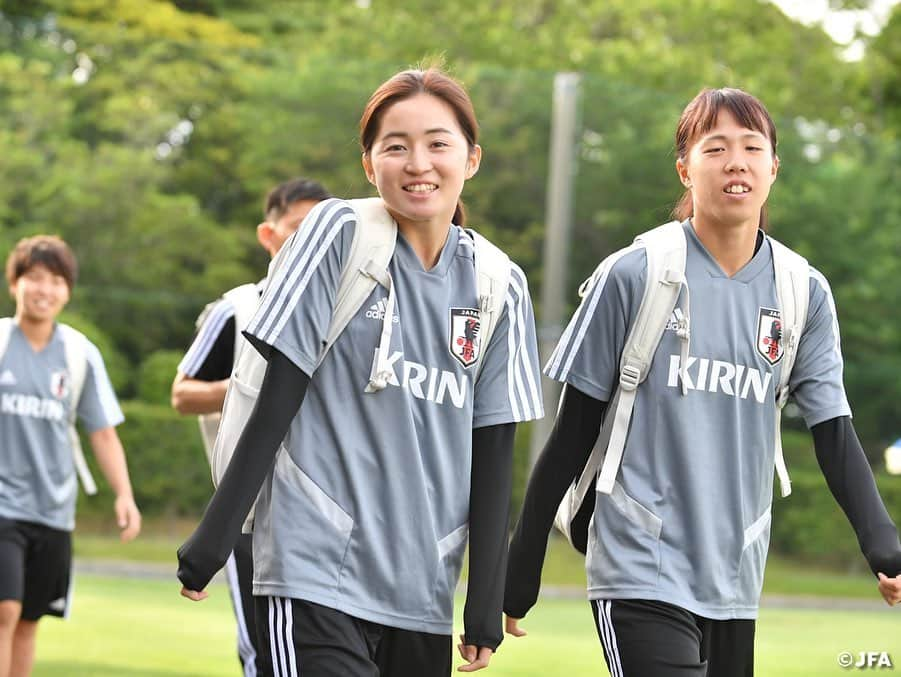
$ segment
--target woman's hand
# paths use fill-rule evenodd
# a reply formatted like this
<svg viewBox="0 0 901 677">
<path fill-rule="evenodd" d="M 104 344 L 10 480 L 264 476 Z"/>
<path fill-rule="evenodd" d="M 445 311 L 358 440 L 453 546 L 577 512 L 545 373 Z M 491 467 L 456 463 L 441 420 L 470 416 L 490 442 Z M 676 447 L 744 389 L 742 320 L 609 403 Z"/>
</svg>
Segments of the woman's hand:
<svg viewBox="0 0 901 677">
<path fill-rule="evenodd" d="M 182 587 L 180 594 L 184 597 L 196 602 L 204 600 L 208 597 L 208 593 L 205 591 L 198 591 L 190 590 L 184 587 Z"/>
<path fill-rule="evenodd" d="M 474 672 L 487 667 L 493 654 L 493 650 L 487 647 L 478 647 L 474 645 L 465 644 L 464 636 L 460 634 L 460 644 L 458 644 L 458 649 L 461 656 L 467 663 L 459 667 L 457 671 L 464 672 Z"/>
<path fill-rule="evenodd" d="M 881 594 L 889 606 L 893 606 L 901 602 L 901 575 L 891 578 L 880 572 L 878 575 L 879 582 L 878 586 Z"/>
<path fill-rule="evenodd" d="M 520 628 L 518 624 L 521 619 L 511 617 L 505 615 L 505 631 L 506 633 L 515 637 L 522 637 L 527 635 L 526 631 Z"/>
</svg>

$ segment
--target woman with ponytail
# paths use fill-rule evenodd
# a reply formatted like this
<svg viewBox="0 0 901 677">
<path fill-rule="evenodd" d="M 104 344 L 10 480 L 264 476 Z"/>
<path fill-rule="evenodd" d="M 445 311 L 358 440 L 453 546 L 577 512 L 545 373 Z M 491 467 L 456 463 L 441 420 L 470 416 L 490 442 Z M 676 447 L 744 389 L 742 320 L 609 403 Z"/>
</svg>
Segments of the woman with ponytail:
<svg viewBox="0 0 901 677">
<path fill-rule="evenodd" d="M 196 601 L 231 550 L 243 520 L 259 491 L 253 526 L 254 589 L 260 645 L 271 674 L 338 677 L 449 675 L 452 661 L 453 596 L 468 542 L 469 576 L 460 651 L 464 673 L 483 669 L 502 639 L 501 612 L 515 423 L 542 416 L 533 314 L 526 279 L 513 264 L 490 341 L 480 345 L 481 304 L 475 261 L 480 244 L 463 226 L 462 189 L 479 168 L 478 125 L 468 96 L 463 87 L 438 69 L 399 72 L 374 91 L 359 123 L 363 167 L 397 229 L 397 242 L 386 273 L 392 301 L 386 301 L 386 287 L 379 283 L 323 358 L 321 354 L 356 228 L 366 228 L 349 202 L 330 199 L 317 205 L 285 247 L 288 253 L 268 287 L 245 336 L 269 362 L 260 393 L 225 474 L 197 530 L 178 553 L 184 595 Z M 374 345 L 380 369 L 371 371 Z"/>
<path fill-rule="evenodd" d="M 765 204 L 779 168 L 774 122 L 761 102 L 744 91 L 728 89 L 704 90 L 684 109 L 676 133 L 676 171 L 686 192 L 675 209 L 677 234 L 685 241 L 685 269 L 676 304 L 641 384 L 637 385 L 631 422 L 611 491 L 599 482 L 587 537 L 586 566 L 589 602 L 610 674 L 619 677 L 749 677 L 753 674 L 755 627 L 769 538 L 774 466 L 781 472 L 775 441 L 778 384 L 786 352 L 776 282 L 776 257 L 794 256 L 806 285 L 798 285 L 798 297 L 808 296 L 806 319 L 787 387 L 813 436 L 817 457 L 830 488 L 854 529 L 882 596 L 891 605 L 901 601 L 901 551 L 897 531 L 878 494 L 867 459 L 854 431 L 844 390 L 837 316 L 826 278 L 765 234 Z M 634 245 L 610 256 L 600 267 L 546 367 L 547 375 L 566 384 L 556 424 L 532 474 L 510 548 L 505 605 L 508 633 L 525 635 L 518 622 L 536 602 L 548 534 L 563 495 L 585 465 L 620 381 L 620 358 L 643 298 L 649 245 L 637 239 Z"/>
</svg>

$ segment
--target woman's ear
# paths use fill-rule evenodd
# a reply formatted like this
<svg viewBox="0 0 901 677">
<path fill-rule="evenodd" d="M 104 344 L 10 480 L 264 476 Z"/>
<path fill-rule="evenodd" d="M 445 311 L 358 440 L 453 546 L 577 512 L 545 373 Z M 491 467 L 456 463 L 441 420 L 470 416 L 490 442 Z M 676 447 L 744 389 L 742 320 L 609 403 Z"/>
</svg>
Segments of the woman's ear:
<svg viewBox="0 0 901 677">
<path fill-rule="evenodd" d="M 477 143 L 470 152 L 467 160 L 467 164 L 465 173 L 465 177 L 467 180 L 473 177 L 477 172 L 479 168 L 481 160 L 482 152 L 481 145 L 480 147 Z"/>
<path fill-rule="evenodd" d="M 368 181 L 374 186 L 377 186 L 375 176 L 372 165 L 370 157 L 368 153 L 363 153 L 361 159 L 362 165 Z"/>
<path fill-rule="evenodd" d="M 692 185 L 687 166 L 680 157 L 676 162 L 676 170 L 681 182 L 686 188 L 690 189 Z"/>
</svg>

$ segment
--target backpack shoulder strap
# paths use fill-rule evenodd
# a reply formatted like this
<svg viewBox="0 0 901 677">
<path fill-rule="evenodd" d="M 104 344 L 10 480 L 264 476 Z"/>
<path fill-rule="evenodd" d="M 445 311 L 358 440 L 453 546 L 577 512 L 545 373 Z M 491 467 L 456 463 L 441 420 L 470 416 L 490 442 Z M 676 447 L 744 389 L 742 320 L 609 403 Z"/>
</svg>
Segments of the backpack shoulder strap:
<svg viewBox="0 0 901 677">
<path fill-rule="evenodd" d="M 75 426 L 77 417 L 77 409 L 84 387 L 88 369 L 87 346 L 87 339 L 82 333 L 67 325 L 60 323 L 58 325 L 64 343 L 66 359 L 70 377 L 70 399 L 69 416 L 70 438 L 73 454 L 74 464 L 86 493 L 90 495 L 96 494 L 97 487 L 86 461 Z"/>
<path fill-rule="evenodd" d="M 644 245 L 646 256 L 646 280 L 642 300 L 626 340 L 620 361 L 620 379 L 607 411 L 602 428 L 582 475 L 577 484 L 577 491 L 581 491 L 580 502 L 589 488 L 597 471 L 597 490 L 603 493 L 611 494 L 621 462 L 638 386 L 646 379 L 654 355 L 683 288 L 687 289 L 685 278 L 686 242 L 682 225 L 675 220 L 638 236 L 635 241 Z M 677 332 L 681 340 L 681 355 L 680 374 L 685 388 L 684 372 L 689 348 L 689 310 L 686 306 L 686 312 L 679 318 Z"/>
<path fill-rule="evenodd" d="M 259 289 L 256 283 L 247 283 L 234 288 L 225 293 L 223 297 L 231 303 L 235 313 L 235 343 L 233 356 L 237 357 L 240 346 L 244 340 L 241 333 L 249 324 L 255 313 L 260 301 Z"/>
<path fill-rule="evenodd" d="M 767 237 L 771 245 L 776 289 L 782 327 L 783 356 L 779 379 L 775 389 L 777 407 L 775 428 L 775 464 L 781 487 L 781 493 L 784 498 L 791 493 L 791 484 L 784 458 L 781 440 L 781 410 L 788 400 L 790 379 L 797 355 L 798 345 L 806 324 L 809 305 L 809 288 L 810 266 L 806 259 L 771 237 Z"/>
<path fill-rule="evenodd" d="M 260 300 L 259 289 L 257 283 L 248 283 L 234 288 L 226 292 L 222 296 L 230 302 L 234 310 L 235 330 L 234 337 L 232 371 L 238 359 L 246 340 L 241 333 L 243 329 L 247 327 L 253 316 Z M 198 419 L 201 435 L 208 460 L 212 459 L 212 451 L 221 421 L 221 412 L 198 414 Z"/>
<path fill-rule="evenodd" d="M 0 358 L 4 355 L 8 346 L 14 324 L 14 319 L 10 317 L 0 318 Z"/>
<path fill-rule="evenodd" d="M 388 268 L 396 244 L 397 228 L 395 221 L 385 208 L 380 197 L 348 200 L 358 218 L 350 250 L 339 281 L 335 304 L 325 343 L 319 358 L 320 363 L 349 322 L 372 292 L 377 284 L 385 286 L 389 293 L 383 319 L 382 334 L 373 364 L 373 368 L 367 393 L 383 389 L 387 383 L 384 366 L 390 342 L 394 312 L 394 291 Z"/>
<path fill-rule="evenodd" d="M 466 233 L 472 237 L 474 245 L 474 260 L 481 321 L 480 356 L 475 375 L 480 373 L 483 362 L 481 357 L 489 345 L 505 302 L 511 276 L 512 264 L 508 256 L 499 248 L 483 236 L 471 229 L 466 229 Z"/>
</svg>

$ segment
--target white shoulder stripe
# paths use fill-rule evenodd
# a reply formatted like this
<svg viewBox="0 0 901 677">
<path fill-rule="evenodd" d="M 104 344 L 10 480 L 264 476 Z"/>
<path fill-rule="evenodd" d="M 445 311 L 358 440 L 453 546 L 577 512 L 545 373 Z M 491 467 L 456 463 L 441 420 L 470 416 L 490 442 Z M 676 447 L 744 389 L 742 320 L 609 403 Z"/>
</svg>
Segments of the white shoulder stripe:
<svg viewBox="0 0 901 677">
<path fill-rule="evenodd" d="M 287 300 L 284 288 L 286 279 L 297 265 L 303 265 L 308 258 L 310 250 L 315 249 L 317 240 L 323 232 L 327 232 L 328 224 L 336 210 L 340 208 L 341 202 L 336 200 L 331 200 L 318 204 L 305 219 L 305 228 L 299 230 L 285 243 L 284 247 L 289 247 L 286 259 L 274 276 L 261 304 L 261 312 L 252 324 L 252 333 L 265 332 L 277 315 L 285 310 Z"/>
<path fill-rule="evenodd" d="M 307 263 L 309 265 L 298 265 L 287 279 L 285 287 L 294 291 L 289 298 L 284 310 L 269 331 L 268 338 L 262 340 L 269 342 L 279 335 L 307 287 L 309 281 L 315 272 L 320 262 L 328 251 L 334 239 L 342 230 L 345 224 L 356 220 L 355 214 L 343 214 L 339 220 L 328 234 L 318 250 Z"/>
<path fill-rule="evenodd" d="M 551 377 L 561 381 L 565 380 L 584 339 L 585 335 L 593 317 L 597 304 L 602 294 L 611 269 L 623 256 L 634 251 L 645 248 L 643 243 L 635 243 L 630 246 L 613 253 L 600 264 L 594 276 L 594 282 L 587 296 L 583 300 L 561 338 L 549 362 L 548 372 Z M 561 365 L 566 354 L 565 364 Z"/>
<path fill-rule="evenodd" d="M 267 293 L 265 302 L 266 306 L 257 316 L 252 324 L 251 332 L 267 343 L 273 341 L 283 327 L 306 288 L 307 283 L 321 260 L 329 249 L 334 239 L 341 231 L 346 223 L 355 221 L 356 217 L 352 209 L 345 202 L 335 201 L 329 210 L 313 226 L 302 229 L 306 238 L 295 243 L 294 247 L 297 251 L 294 259 L 288 261 L 277 274 L 271 293 Z"/>
<path fill-rule="evenodd" d="M 228 320 L 235 316 L 235 310 L 232 304 L 224 298 L 212 309 L 200 328 L 198 333 L 179 365 L 178 370 L 189 377 L 194 377 L 207 358 Z"/>
<path fill-rule="evenodd" d="M 91 379 L 105 418 L 110 426 L 118 425 L 124 418 L 113 388 L 108 376 L 101 354 L 93 343 L 86 341 L 86 356 L 91 374 Z M 86 386 L 89 384 L 86 379 Z M 81 396 L 84 397 L 84 390 Z"/>
<path fill-rule="evenodd" d="M 510 329 L 512 333 L 515 326 L 517 350 L 515 374 L 517 381 L 517 390 L 523 394 L 523 408 L 526 419 L 532 419 L 541 414 L 543 407 L 540 384 L 536 383 L 535 372 L 528 346 L 528 339 L 529 333 L 526 324 L 523 306 L 527 295 L 527 281 L 521 270 L 514 265 L 511 271 L 510 284 L 508 292 L 508 308 L 515 308 L 515 315 L 511 316 Z"/>
<path fill-rule="evenodd" d="M 839 359 L 840 364 L 843 364 L 840 342 L 840 331 L 837 316 L 837 312 L 830 286 L 825 277 L 816 268 L 810 267 L 810 273 L 811 279 L 815 281 L 825 292 L 827 301 L 832 318 L 832 326 L 834 337 L 834 348 Z"/>
<path fill-rule="evenodd" d="M 514 357 L 517 350 L 516 341 L 514 333 L 514 321 L 515 315 L 514 302 L 511 295 L 508 293 L 505 300 L 506 302 L 508 322 L 507 341 L 508 346 L 507 377 L 508 396 L 511 408 L 511 412 L 514 420 L 518 421 L 523 420 L 518 403 L 517 393 L 519 389 L 519 385 L 516 376 L 515 361 Z"/>
</svg>

